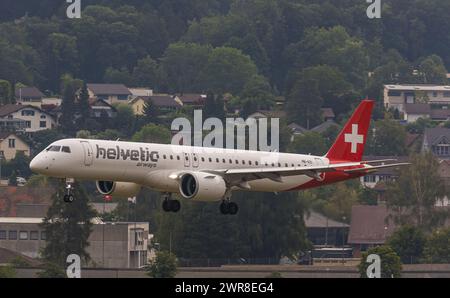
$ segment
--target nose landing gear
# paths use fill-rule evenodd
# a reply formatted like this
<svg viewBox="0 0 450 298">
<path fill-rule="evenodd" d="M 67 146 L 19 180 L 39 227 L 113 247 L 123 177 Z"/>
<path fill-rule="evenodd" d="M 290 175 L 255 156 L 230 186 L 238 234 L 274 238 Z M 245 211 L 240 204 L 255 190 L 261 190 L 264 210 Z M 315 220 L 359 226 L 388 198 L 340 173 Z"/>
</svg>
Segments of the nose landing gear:
<svg viewBox="0 0 450 298">
<path fill-rule="evenodd" d="M 63 198 L 64 202 L 69 203 L 70 203 L 74 202 L 75 198 L 73 194 L 72 195 L 73 188 L 74 190 L 72 183 L 73 185 L 74 181 L 73 179 L 66 179 L 66 183 L 65 194 Z"/>
</svg>

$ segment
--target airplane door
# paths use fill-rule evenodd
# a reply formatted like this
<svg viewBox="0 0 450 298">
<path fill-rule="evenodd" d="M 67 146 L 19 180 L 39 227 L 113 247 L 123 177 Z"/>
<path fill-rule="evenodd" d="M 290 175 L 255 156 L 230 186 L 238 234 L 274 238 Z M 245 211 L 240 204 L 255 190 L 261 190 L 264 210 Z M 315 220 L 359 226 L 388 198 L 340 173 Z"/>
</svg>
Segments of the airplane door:
<svg viewBox="0 0 450 298">
<path fill-rule="evenodd" d="M 199 162 L 198 155 L 195 153 L 193 153 L 192 156 L 192 164 L 194 168 L 197 168 L 199 166 Z"/>
<path fill-rule="evenodd" d="M 184 166 L 186 167 L 190 167 L 190 157 L 188 153 L 183 153 L 184 155 Z"/>
<path fill-rule="evenodd" d="M 87 141 L 81 141 L 82 147 L 83 145 L 84 155 L 84 165 L 87 166 L 91 166 L 93 163 L 94 154 L 93 151 L 91 144 Z"/>
</svg>

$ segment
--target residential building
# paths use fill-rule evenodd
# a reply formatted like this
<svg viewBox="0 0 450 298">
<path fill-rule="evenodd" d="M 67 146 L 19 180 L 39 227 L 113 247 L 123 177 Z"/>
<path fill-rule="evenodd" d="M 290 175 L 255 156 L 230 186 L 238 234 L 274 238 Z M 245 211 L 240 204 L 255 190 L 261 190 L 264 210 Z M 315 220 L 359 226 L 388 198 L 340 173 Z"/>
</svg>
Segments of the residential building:
<svg viewBox="0 0 450 298">
<path fill-rule="evenodd" d="M 179 94 L 177 95 L 181 102 L 182 102 L 183 106 L 190 106 L 194 108 L 202 108 L 205 104 L 207 96 L 208 95 L 202 94 L 186 93 L 184 94 Z"/>
<path fill-rule="evenodd" d="M 131 100 L 138 97 L 145 97 L 152 96 L 153 94 L 153 90 L 148 88 L 129 88 L 130 94 L 131 92 L 130 100 Z"/>
<path fill-rule="evenodd" d="M 100 99 L 106 102 L 111 105 L 115 103 L 127 103 L 130 98 L 132 94 L 126 86 L 122 84 L 87 84 L 87 88 L 89 93 L 89 97 L 92 99 Z"/>
<path fill-rule="evenodd" d="M 450 159 L 450 129 L 442 127 L 436 127 L 434 128 L 426 128 L 424 132 L 422 147 L 422 152 L 431 151 L 437 158 L 442 159 Z"/>
<path fill-rule="evenodd" d="M 149 227 L 148 223 L 133 222 L 103 222 L 96 218 L 93 222 L 93 229 L 88 239 L 89 245 L 86 249 L 90 256 L 92 261 L 86 267 L 119 268 L 141 268 L 147 264 L 149 255 L 148 241 L 149 237 Z M 45 247 L 47 236 L 45 232 L 40 225 L 43 220 L 42 218 L 20 217 L 0 217 L 0 248 L 2 248 L 25 255 L 32 258 L 38 258 L 40 255 L 40 250 Z"/>
<path fill-rule="evenodd" d="M 0 159 L 9 161 L 15 157 L 17 152 L 23 152 L 26 156 L 30 156 L 30 146 L 23 140 L 14 133 L 6 132 L 0 132 Z"/>
<path fill-rule="evenodd" d="M 436 85 L 384 85 L 384 104 L 386 109 L 396 109 L 402 113 L 405 111 L 405 105 L 409 104 L 426 103 L 436 105 L 450 105 L 450 86 Z"/>
<path fill-rule="evenodd" d="M 361 257 L 361 253 L 372 247 L 383 245 L 388 237 L 395 231 L 396 227 L 394 223 L 389 220 L 389 211 L 385 205 L 377 205 L 373 206 L 367 205 L 354 205 L 352 208 L 350 228 L 347 242 L 353 247 L 353 257 Z"/>
<path fill-rule="evenodd" d="M 0 118 L 0 131 L 3 132 L 7 131 L 8 132 L 25 132 L 26 128 L 27 128 L 27 124 L 25 120 L 19 119 Z"/>
<path fill-rule="evenodd" d="M 181 108 L 183 105 L 178 97 L 166 94 L 155 94 L 151 96 L 140 96 L 133 99 L 128 102 L 132 108 L 135 115 L 144 115 L 145 109 L 146 104 L 150 103 L 155 105 L 162 112 L 168 112 L 175 111 Z"/>
<path fill-rule="evenodd" d="M 31 133 L 48 129 L 52 129 L 56 127 L 56 121 L 53 116 L 38 107 L 30 105 L 22 105 L 8 104 L 0 107 L 0 119 L 6 119 L 10 120 L 17 119 L 25 121 L 25 133 Z"/>
<path fill-rule="evenodd" d="M 431 108 L 429 104 L 425 103 L 406 103 L 404 107 L 403 119 L 408 123 L 412 123 L 417 121 L 420 117 L 421 118 L 425 119 L 430 118 Z"/>
<path fill-rule="evenodd" d="M 346 244 L 349 230 L 349 225 L 345 223 L 336 221 L 314 211 L 310 211 L 309 213 L 305 213 L 304 218 L 305 226 L 307 230 L 307 238 L 311 241 L 314 246 L 341 246 Z"/>
<path fill-rule="evenodd" d="M 112 118 L 116 117 L 117 113 L 117 111 L 115 107 L 110 104 L 105 100 L 101 99 L 94 99 L 90 104 L 90 117 L 94 119 L 108 118 Z"/>
<path fill-rule="evenodd" d="M 15 90 L 15 97 L 16 101 L 18 104 L 35 106 L 40 108 L 44 95 L 40 90 L 35 87 L 20 87 Z"/>
</svg>

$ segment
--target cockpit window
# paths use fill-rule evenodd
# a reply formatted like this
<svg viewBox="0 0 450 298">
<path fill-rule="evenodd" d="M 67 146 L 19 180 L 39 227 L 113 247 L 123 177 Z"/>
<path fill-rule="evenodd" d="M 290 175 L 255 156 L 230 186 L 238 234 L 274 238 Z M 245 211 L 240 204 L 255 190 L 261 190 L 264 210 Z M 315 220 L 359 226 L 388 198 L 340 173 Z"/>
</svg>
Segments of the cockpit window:
<svg viewBox="0 0 450 298">
<path fill-rule="evenodd" d="M 61 146 L 51 146 L 46 150 L 48 151 L 55 152 L 59 152 L 61 150 Z"/>
<path fill-rule="evenodd" d="M 69 153 L 71 153 L 70 147 L 66 146 L 63 146 L 62 148 L 62 152 Z"/>
</svg>

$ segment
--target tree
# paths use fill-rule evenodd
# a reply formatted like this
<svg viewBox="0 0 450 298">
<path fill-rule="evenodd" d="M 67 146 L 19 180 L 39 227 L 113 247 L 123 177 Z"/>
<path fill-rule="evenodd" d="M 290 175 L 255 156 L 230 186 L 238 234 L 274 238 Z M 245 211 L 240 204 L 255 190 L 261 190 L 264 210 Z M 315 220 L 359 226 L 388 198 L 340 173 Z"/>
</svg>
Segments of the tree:
<svg viewBox="0 0 450 298">
<path fill-rule="evenodd" d="M 61 116 L 60 121 L 62 128 L 64 132 L 69 133 L 74 130 L 74 121 L 75 101 L 76 93 L 77 89 L 74 81 L 71 80 L 62 84 L 64 85 L 63 89 L 63 98 L 61 106 Z"/>
<path fill-rule="evenodd" d="M 208 92 L 205 102 L 205 105 L 203 109 L 203 117 L 206 118 L 214 117 L 218 118 L 222 120 L 225 118 L 225 114 L 223 96 L 220 95 L 218 96 L 211 92 Z"/>
<path fill-rule="evenodd" d="M 324 138 L 322 135 L 316 132 L 312 132 L 308 131 L 301 135 L 295 136 L 293 142 L 289 144 L 288 149 L 291 152 L 302 154 L 322 155 L 326 153 L 328 149 L 328 147 Z"/>
<path fill-rule="evenodd" d="M 450 228 L 440 228 L 434 231 L 429 238 L 425 246 L 424 253 L 424 257 L 426 262 L 433 263 L 444 263 L 448 264 L 450 261 Z"/>
<path fill-rule="evenodd" d="M 169 91 L 178 93 L 191 92 L 198 92 L 202 90 L 202 80 L 201 76 L 207 63 L 211 51 L 211 47 L 192 43 L 173 43 L 167 48 L 161 60 L 160 64 L 161 74 L 164 78 Z"/>
<path fill-rule="evenodd" d="M 42 267 L 42 271 L 38 272 L 37 274 L 38 278 L 67 278 L 67 276 L 63 266 L 53 263 L 49 262 L 45 262 Z"/>
<path fill-rule="evenodd" d="M 136 142 L 157 143 L 169 144 L 171 140 L 171 134 L 170 130 L 163 126 L 152 124 L 148 124 L 143 127 L 137 132 L 132 136 L 132 141 Z"/>
<path fill-rule="evenodd" d="M 103 81 L 107 83 L 118 84 L 124 84 L 128 86 L 133 85 L 135 85 L 134 84 L 132 76 L 126 67 L 122 67 L 121 69 L 116 69 L 112 67 L 108 67 L 105 72 L 103 79 Z"/>
<path fill-rule="evenodd" d="M 349 222 L 351 215 L 351 210 L 352 206 L 358 202 L 358 193 L 356 189 L 352 187 L 350 187 L 345 183 L 339 183 L 335 185 L 335 190 L 323 207 L 324 213 L 325 215 L 338 221 Z"/>
<path fill-rule="evenodd" d="M 42 227 L 45 231 L 47 236 L 46 245 L 42 252 L 42 256 L 47 263 L 51 263 L 63 267 L 66 263 L 66 259 L 69 254 L 77 254 L 83 261 L 88 262 L 90 257 L 85 248 L 89 245 L 88 238 L 92 230 L 92 224 L 91 219 L 95 216 L 95 212 L 90 206 L 88 197 L 79 183 L 73 184 L 73 194 L 75 198 L 74 202 L 69 204 L 63 201 L 63 197 L 65 193 L 65 182 L 60 182 L 56 191 L 52 198 L 52 203 L 42 224 Z"/>
<path fill-rule="evenodd" d="M 399 257 L 391 247 L 384 245 L 385 246 L 380 246 L 369 249 L 368 251 L 362 254 L 361 262 L 358 267 L 361 278 L 367 278 L 367 270 L 370 263 L 366 262 L 368 255 L 375 254 L 379 256 L 381 260 L 381 271 L 380 273 L 382 278 L 399 278 L 401 275 L 402 265 Z"/>
<path fill-rule="evenodd" d="M 432 55 L 422 60 L 418 67 L 419 73 L 421 77 L 422 82 L 426 84 L 447 84 L 447 71 L 441 57 L 436 55 Z"/>
<path fill-rule="evenodd" d="M 117 129 L 123 133 L 125 135 L 129 135 L 132 133 L 136 119 L 132 108 L 130 105 L 121 103 L 116 106 L 117 114 L 115 121 L 116 130 Z"/>
<path fill-rule="evenodd" d="M 214 48 L 209 56 L 206 68 L 205 67 L 203 79 L 204 87 L 210 88 L 210 90 L 217 94 L 223 94 L 228 92 L 234 94 L 238 94 L 243 91 L 245 85 L 253 76 L 257 75 L 258 70 L 256 66 L 249 56 L 245 55 L 239 50 L 232 48 L 224 47 Z"/>
<path fill-rule="evenodd" d="M 367 147 L 368 154 L 383 156 L 401 156 L 406 154 L 405 142 L 406 136 L 406 132 L 404 128 L 397 121 L 390 119 L 383 119 L 375 122 L 375 126 L 374 131 L 369 134 Z"/>
<path fill-rule="evenodd" d="M 406 263 L 410 264 L 419 262 L 422 257 L 426 241 L 426 237 L 421 229 L 414 226 L 402 226 L 393 233 L 388 239 L 387 244 L 398 254 L 401 259 L 402 263 Z"/>
<path fill-rule="evenodd" d="M 410 158 L 411 164 L 407 170 L 403 170 L 399 172 L 399 176 L 395 181 L 386 183 L 388 187 L 386 194 L 388 208 L 393 211 L 392 217 L 396 223 L 403 225 L 407 224 L 417 226 L 425 230 L 431 230 L 435 227 L 443 223 L 448 216 L 448 211 L 435 208 L 437 201 L 447 195 L 447 191 L 438 171 L 439 166 L 439 162 L 430 151 L 423 154 L 413 154 Z"/>
<path fill-rule="evenodd" d="M 11 186 L 15 186 L 19 185 L 17 183 L 17 174 L 16 170 L 13 170 L 8 180 L 9 180 L 8 183 Z"/>
<path fill-rule="evenodd" d="M 133 71 L 133 81 L 139 86 L 143 86 L 150 87 L 154 89 L 158 90 L 159 86 L 159 81 L 160 79 L 158 65 L 156 61 L 149 56 L 139 60 L 136 66 Z"/>
<path fill-rule="evenodd" d="M 12 92 L 11 85 L 8 81 L 4 80 L 0 80 L 0 104 L 3 105 L 8 104 L 12 102 Z"/>
<path fill-rule="evenodd" d="M 259 75 L 256 75 L 251 78 L 244 86 L 243 90 L 240 96 L 240 104 L 243 108 L 241 114 L 241 116 L 245 119 L 251 114 L 259 110 L 268 110 L 272 108 L 275 104 L 275 96 L 273 95 L 272 88 L 264 77 Z"/>
<path fill-rule="evenodd" d="M 320 123 L 321 119 L 321 108 L 323 103 L 323 99 L 320 95 L 317 80 L 302 78 L 295 83 L 287 100 L 286 110 L 289 120 L 301 125 L 308 129 Z"/>
<path fill-rule="evenodd" d="M 0 279 L 7 278 L 15 278 L 16 276 L 16 271 L 15 271 L 13 266 L 9 265 L 0 265 Z"/>
<path fill-rule="evenodd" d="M 146 124 L 147 123 L 159 124 L 160 123 L 160 119 L 159 118 L 161 114 L 161 112 L 160 108 L 153 103 L 151 99 L 150 99 L 145 102 L 143 110 L 143 113 Z"/>
<path fill-rule="evenodd" d="M 83 83 L 83 86 L 79 94 L 78 99 L 78 110 L 80 114 L 80 116 L 81 128 L 86 128 L 86 122 L 89 117 L 90 113 L 89 96 L 86 83 Z"/>
<path fill-rule="evenodd" d="M 177 260 L 175 255 L 165 251 L 161 251 L 156 253 L 156 258 L 150 264 L 147 268 L 147 273 L 150 277 L 157 278 L 172 278 L 176 276 L 177 270 Z"/>
</svg>

